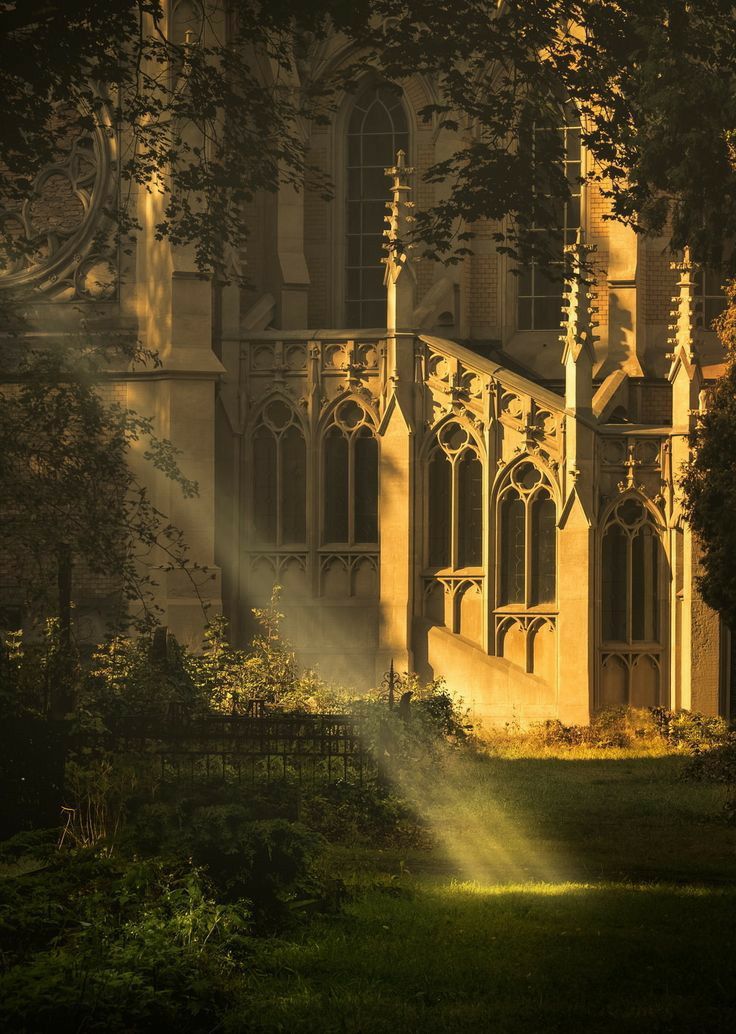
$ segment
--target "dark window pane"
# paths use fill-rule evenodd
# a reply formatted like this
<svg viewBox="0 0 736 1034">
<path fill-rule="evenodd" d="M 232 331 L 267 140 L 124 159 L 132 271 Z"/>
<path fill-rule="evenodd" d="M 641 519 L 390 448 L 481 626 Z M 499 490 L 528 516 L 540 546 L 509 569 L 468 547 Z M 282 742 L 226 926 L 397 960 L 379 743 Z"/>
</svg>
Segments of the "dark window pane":
<svg viewBox="0 0 736 1034">
<path fill-rule="evenodd" d="M 555 298 L 562 295 L 561 268 L 554 266 L 550 269 L 546 270 L 541 267 L 536 267 L 534 272 L 535 294 L 539 296 Z"/>
<path fill-rule="evenodd" d="M 532 266 L 525 266 L 522 267 L 518 277 L 518 291 L 519 295 L 530 295 L 532 292 Z"/>
<path fill-rule="evenodd" d="M 365 234 L 362 239 L 363 244 L 362 253 L 362 265 L 367 266 L 375 266 L 379 265 L 381 259 L 386 253 L 384 249 L 384 239 L 382 235 L 369 235 Z"/>
<path fill-rule="evenodd" d="M 380 134 L 366 135 L 362 138 L 363 146 L 363 163 L 368 166 L 381 167 L 388 167 L 394 164 L 395 158 L 395 141 L 392 132 Z"/>
<path fill-rule="evenodd" d="M 525 503 L 514 490 L 504 496 L 501 507 L 501 603 L 524 603 L 525 591 Z"/>
<path fill-rule="evenodd" d="M 350 234 L 347 239 L 347 263 L 349 267 L 361 266 L 361 249 L 362 237 L 358 234 Z"/>
<path fill-rule="evenodd" d="M 360 273 L 359 269 L 348 269 L 347 274 L 347 293 L 348 299 L 352 299 L 359 300 L 360 296 Z"/>
<path fill-rule="evenodd" d="M 581 142 L 580 129 L 576 128 L 568 128 L 566 132 L 566 156 L 569 162 L 574 162 L 579 161 L 581 148 Z"/>
<path fill-rule="evenodd" d="M 348 167 L 359 167 L 362 162 L 362 138 L 357 135 L 348 135 Z"/>
<path fill-rule="evenodd" d="M 374 200 L 387 201 L 389 198 L 389 193 L 390 179 L 386 175 L 383 167 L 372 167 L 363 169 L 362 174 L 362 181 L 360 189 L 360 195 L 367 200 Z"/>
<path fill-rule="evenodd" d="M 354 440 L 354 457 L 355 519 L 354 540 L 359 543 L 378 543 L 378 442 L 368 429 L 363 429 Z"/>
<path fill-rule="evenodd" d="M 708 330 L 712 329 L 712 322 L 725 310 L 726 301 L 725 296 L 721 295 L 720 297 L 706 297 L 704 301 L 703 312 L 703 327 Z"/>
<path fill-rule="evenodd" d="M 363 178 L 360 166 L 348 169 L 347 196 L 350 198 L 358 198 L 362 193 L 362 182 Z"/>
<path fill-rule="evenodd" d="M 277 540 L 277 451 L 275 436 L 266 428 L 260 428 L 253 437 L 253 494 L 252 507 L 254 531 L 259 543 L 265 545 L 275 545 Z"/>
<path fill-rule="evenodd" d="M 359 201 L 349 201 L 347 209 L 347 230 L 348 234 L 358 234 L 362 233 L 361 204 Z"/>
<path fill-rule="evenodd" d="M 607 529 L 603 538 L 602 580 L 603 640 L 610 642 L 628 642 L 627 621 L 628 599 L 628 536 L 622 528 L 614 524 Z"/>
<path fill-rule="evenodd" d="M 376 98 L 369 109 L 363 121 L 362 130 L 365 133 L 382 133 L 387 131 L 391 132 L 393 128 L 392 120 L 387 109 L 381 100 Z"/>
<path fill-rule="evenodd" d="M 532 505 L 532 584 L 533 600 L 534 604 L 553 603 L 556 597 L 556 510 L 554 502 L 549 496 L 538 495 Z"/>
<path fill-rule="evenodd" d="M 429 553 L 428 562 L 431 567 L 448 567 L 451 562 L 450 537 L 451 531 L 451 493 L 452 471 L 449 459 L 441 449 L 436 449 L 432 455 L 429 465 L 429 524 L 428 535 Z"/>
<path fill-rule="evenodd" d="M 532 329 L 532 298 L 528 297 L 526 298 L 520 298 L 518 304 L 518 330 L 525 330 Z"/>
<path fill-rule="evenodd" d="M 383 285 L 383 281 L 385 273 L 384 267 L 380 266 L 376 268 L 364 269 L 361 275 L 362 297 L 366 300 L 380 300 L 385 310 L 386 300 L 385 289 Z"/>
<path fill-rule="evenodd" d="M 566 211 L 565 225 L 568 230 L 577 230 L 580 224 L 580 198 L 577 196 L 571 199 L 567 204 Z M 568 239 L 567 243 L 574 242 L 576 234 L 572 234 L 572 240 Z"/>
<path fill-rule="evenodd" d="M 281 507 L 282 543 L 288 545 L 305 543 L 306 539 L 306 444 L 303 436 L 297 428 L 292 425 L 282 436 L 280 441 L 281 455 Z"/>
<path fill-rule="evenodd" d="M 367 301 L 362 304 L 360 321 L 356 326 L 363 327 L 370 327 L 381 328 L 386 326 L 386 320 L 387 316 L 386 307 L 386 303 L 383 299 L 382 300 Z"/>
<path fill-rule="evenodd" d="M 482 531 L 483 521 L 482 492 L 482 463 L 473 453 L 467 452 L 460 461 L 458 475 L 458 517 L 459 563 L 460 567 L 471 566 L 480 566 L 482 562 Z"/>
<path fill-rule="evenodd" d="M 556 329 L 560 326 L 561 318 L 561 296 L 558 298 L 548 298 L 544 297 L 535 299 L 534 325 L 535 329 Z"/>
<path fill-rule="evenodd" d="M 651 528 L 645 525 L 635 534 L 632 544 L 632 642 L 653 642 L 658 640 L 658 558 L 659 540 Z"/>
<path fill-rule="evenodd" d="M 332 543 L 348 543 L 348 441 L 339 431 L 331 431 L 325 439 L 324 446 L 325 465 L 324 470 L 324 541 Z"/>
</svg>

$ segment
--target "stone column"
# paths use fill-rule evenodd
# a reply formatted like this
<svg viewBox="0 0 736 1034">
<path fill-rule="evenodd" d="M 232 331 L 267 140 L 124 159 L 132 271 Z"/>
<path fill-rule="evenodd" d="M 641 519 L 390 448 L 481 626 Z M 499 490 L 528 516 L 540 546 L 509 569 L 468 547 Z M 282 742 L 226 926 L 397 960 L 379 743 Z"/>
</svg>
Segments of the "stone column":
<svg viewBox="0 0 736 1034">
<path fill-rule="evenodd" d="M 393 178 L 386 236 L 388 244 L 385 281 L 387 292 L 386 378 L 383 413 L 380 429 L 380 578 L 379 645 L 376 677 L 386 671 L 392 659 L 397 670 L 412 670 L 411 633 L 413 606 L 414 537 L 413 530 L 415 428 L 414 423 L 414 358 L 415 338 L 411 325 L 415 304 L 415 276 L 410 261 L 406 240 L 412 206 L 407 178 L 413 171 L 405 166 L 405 152 L 399 150 L 396 165 L 385 172 Z"/>
<path fill-rule="evenodd" d="M 169 438 L 180 451 L 178 462 L 184 475 L 198 484 L 198 496 L 184 499 L 180 488 L 144 460 L 141 449 L 134 450 L 131 461 L 155 506 L 182 532 L 192 560 L 207 569 L 207 574 L 198 573 L 193 580 L 181 570 L 166 571 L 166 555 L 151 555 L 151 563 L 157 564 L 158 602 L 163 611 L 161 618 L 182 643 L 199 646 L 206 618 L 201 601 L 209 602 L 211 615 L 221 608 L 220 572 L 215 563 L 215 386 L 224 368 L 213 351 L 213 287 L 211 279 L 197 271 L 192 248 L 173 248 L 168 242 L 155 240 L 155 224 L 160 217 L 158 197 L 143 193 L 140 198 L 142 231 L 137 245 L 137 275 L 140 336 L 146 346 L 156 351 L 162 365 L 130 374 L 128 397 L 131 409 L 153 418 L 156 435 Z"/>
<path fill-rule="evenodd" d="M 671 382 L 673 409 L 671 447 L 673 485 L 675 492 L 669 524 L 675 563 L 681 563 L 681 588 L 674 578 L 670 602 L 671 616 L 671 685 L 679 688 L 678 698 L 671 701 L 683 708 L 714 714 L 719 711 L 719 687 L 723 630 L 718 615 L 705 604 L 698 593 L 696 581 L 699 571 L 700 547 L 683 516 L 681 502 L 676 493 L 677 482 L 690 456 L 689 436 L 694 429 L 701 406 L 702 376 L 697 350 L 697 328 L 695 266 L 686 247 L 682 263 L 673 263 L 672 268 L 679 273 L 669 342 L 673 347 L 668 378 Z M 681 551 L 681 556 L 676 555 L 677 546 Z"/>
<path fill-rule="evenodd" d="M 567 287 L 567 325 L 561 339 L 563 346 L 562 362 L 565 368 L 565 446 L 563 480 L 563 505 L 559 521 L 558 592 L 558 711 L 561 722 L 585 724 L 589 721 L 593 700 L 596 642 L 594 563 L 595 536 L 594 463 L 595 430 L 592 409 L 592 373 L 595 360 L 590 285 L 585 279 L 586 258 L 593 249 L 583 242 L 582 230 L 576 243 L 570 247 L 575 275 Z"/>
<path fill-rule="evenodd" d="M 637 275 L 639 240 L 633 229 L 613 220 L 609 225 L 609 254 L 607 283 L 608 287 L 608 337 L 606 353 L 606 372 L 619 368 L 632 377 L 640 377 L 644 375 L 640 352 L 644 336 L 637 333 Z"/>
</svg>

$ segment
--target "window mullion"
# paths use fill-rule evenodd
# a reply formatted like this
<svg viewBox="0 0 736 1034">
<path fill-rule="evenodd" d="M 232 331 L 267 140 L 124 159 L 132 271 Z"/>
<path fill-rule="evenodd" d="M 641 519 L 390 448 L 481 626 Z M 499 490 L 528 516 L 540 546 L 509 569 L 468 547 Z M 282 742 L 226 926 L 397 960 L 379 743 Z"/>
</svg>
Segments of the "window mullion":
<svg viewBox="0 0 736 1034">
<path fill-rule="evenodd" d="M 355 450 L 354 448 L 356 435 L 352 433 L 348 438 L 348 542 L 351 547 L 355 544 Z"/>
<path fill-rule="evenodd" d="M 525 608 L 529 608 L 532 604 L 532 523 L 530 515 L 531 513 L 531 496 L 526 496 L 524 500 L 525 506 L 524 515 L 524 590 Z"/>
<path fill-rule="evenodd" d="M 276 529 L 275 541 L 278 549 L 282 546 L 282 532 L 283 516 L 282 512 L 283 496 L 282 486 L 283 484 L 283 460 L 282 435 L 275 436 L 276 442 Z"/>
<path fill-rule="evenodd" d="M 458 496 L 458 468 L 457 457 L 451 457 L 451 504 L 450 527 L 450 562 L 452 570 L 457 570 L 458 566 L 458 554 L 459 538 L 458 519 L 459 515 Z"/>
<path fill-rule="evenodd" d="M 627 569 L 626 592 L 626 622 L 627 644 L 633 644 L 633 537 L 630 531 L 627 531 Z"/>
</svg>

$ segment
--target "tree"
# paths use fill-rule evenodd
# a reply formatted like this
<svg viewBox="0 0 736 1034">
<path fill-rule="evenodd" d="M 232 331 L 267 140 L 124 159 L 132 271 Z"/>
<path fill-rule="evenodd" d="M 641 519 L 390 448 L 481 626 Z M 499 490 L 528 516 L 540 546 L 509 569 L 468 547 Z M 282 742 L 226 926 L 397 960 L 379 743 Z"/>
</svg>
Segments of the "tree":
<svg viewBox="0 0 736 1034">
<path fill-rule="evenodd" d="M 300 53 L 327 17 L 337 31 L 367 17 L 368 1 L 326 0 L 305 4 L 299 0 L 206 0 L 185 4 L 181 21 L 167 20 L 164 0 L 24 0 L 1 5 L 0 28 L 4 57 L 0 80 L 4 104 L 0 159 L 5 168 L 2 229 L 4 250 L 15 264 L 31 261 L 39 242 L 15 216 L 34 190 L 37 175 L 77 136 L 97 130 L 116 136 L 120 143 L 120 192 L 106 207 L 110 225 L 123 235 L 137 228 L 137 216 L 130 202 L 132 188 L 161 194 L 165 201 L 154 232 L 176 244 L 194 244 L 200 270 L 222 273 L 227 249 L 239 249 L 248 235 L 242 207 L 259 190 L 276 190 L 281 182 L 300 182 L 305 171 L 305 142 L 297 127 L 300 119 L 322 117 L 333 86 L 297 74 Z"/>
<path fill-rule="evenodd" d="M 62 655 L 70 653 L 73 572 L 81 568 L 109 580 L 116 625 L 129 620 L 133 603 L 140 625 L 155 621 L 152 569 L 177 566 L 198 580 L 201 574 L 190 560 L 180 534 L 156 508 L 128 465 L 132 445 L 145 439 L 147 459 L 192 496 L 197 490 L 180 469 L 173 445 L 154 436 L 152 420 L 104 398 L 109 371 L 157 359 L 123 335 L 93 334 L 80 317 L 62 334 L 40 337 L 22 312 L 32 301 L 33 272 L 74 240 L 65 238 L 64 216 L 44 196 L 44 170 L 63 161 L 83 184 L 92 163 L 96 133 L 117 139 L 119 184 L 107 195 L 97 217 L 95 253 L 113 265 L 117 245 L 129 243 L 137 228 L 136 189 L 162 195 L 154 233 L 176 245 L 193 244 L 199 270 L 222 277 L 227 253 L 240 248 L 247 235 L 242 206 L 258 190 L 276 190 L 281 182 L 298 181 L 305 173 L 304 141 L 296 126 L 299 117 L 317 117 L 330 88 L 298 84 L 293 72 L 302 36 L 329 15 L 337 26 L 360 16 L 361 5 L 329 0 L 311 6 L 285 0 L 267 4 L 238 0 L 183 4 L 183 21 L 165 20 L 162 0 L 25 0 L 0 5 L 0 30 L 5 58 L 0 74 L 4 102 L 0 154 L 4 174 L 0 195 L 0 233 L 6 268 L 0 308 L 5 322 L 0 378 L 8 386 L 0 394 L 0 549 L 31 613 L 58 612 Z"/>
<path fill-rule="evenodd" d="M 716 322 L 716 328 L 726 351 L 726 372 L 709 388 L 706 411 L 699 416 L 697 426 L 692 436 L 693 457 L 682 480 L 686 516 L 702 547 L 701 563 L 703 572 L 699 579 L 699 589 L 706 603 L 720 614 L 731 629 L 736 628 L 736 523 L 733 519 L 736 509 L 736 282 L 731 281 L 727 288 L 729 305 Z"/>
<path fill-rule="evenodd" d="M 720 265 L 726 273 L 736 271 L 736 174 L 729 159 L 729 132 L 736 127 L 736 25 L 732 4 L 721 0 L 615 0 L 507 0 L 499 5 L 488 0 L 410 0 L 398 7 L 390 0 L 375 0 L 375 17 L 363 35 L 367 64 L 379 63 L 390 77 L 402 77 L 408 70 L 429 75 L 439 86 L 439 99 L 423 113 L 460 136 L 460 146 L 429 170 L 428 179 L 443 184 L 443 199 L 416 215 L 415 234 L 433 256 L 453 260 L 463 254 L 477 219 L 508 220 L 496 233 L 498 248 L 517 258 L 547 261 L 556 249 L 555 214 L 570 194 L 559 164 L 560 146 L 552 133 L 536 135 L 534 148 L 525 145 L 532 125 L 548 130 L 559 124 L 561 105 L 570 100 L 583 117 L 582 139 L 595 162 L 590 174 L 611 200 L 612 215 L 642 232 L 666 233 L 674 250 L 688 244 L 695 259 Z"/>
<path fill-rule="evenodd" d="M 179 485 L 185 497 L 195 494 L 198 487 L 181 473 L 173 445 L 155 435 L 151 421 L 106 398 L 103 384 L 111 356 L 125 347 L 95 342 L 83 337 L 57 341 L 54 347 L 32 347 L 9 362 L 4 354 L 0 372 L 13 379 L 0 392 L 0 483 L 3 489 L 0 510 L 0 550 L 8 578 L 12 577 L 29 615 L 58 614 L 59 682 L 64 683 L 72 658 L 72 606 L 75 571 L 103 579 L 107 590 L 106 609 L 111 627 L 149 627 L 157 622 L 154 570 L 178 568 L 187 572 L 198 592 L 208 574 L 190 559 L 180 533 L 153 504 L 145 486 L 139 482 L 129 461 L 132 446 L 142 443 L 147 461 Z M 124 349 L 133 365 L 152 360 L 138 345 Z"/>
</svg>

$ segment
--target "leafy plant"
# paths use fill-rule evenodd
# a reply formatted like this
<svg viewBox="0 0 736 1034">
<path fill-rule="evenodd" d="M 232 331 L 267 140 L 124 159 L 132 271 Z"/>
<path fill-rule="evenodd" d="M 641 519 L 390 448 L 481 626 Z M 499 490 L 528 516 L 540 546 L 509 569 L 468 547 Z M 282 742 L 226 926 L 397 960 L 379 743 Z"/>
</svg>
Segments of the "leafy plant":
<svg viewBox="0 0 736 1034">
<path fill-rule="evenodd" d="M 208 881 L 197 868 L 166 865 L 159 860 L 123 863 L 88 850 L 60 854 L 42 870 L 19 877 L 0 877 L 0 1026 L 20 1032 L 98 1030 L 121 1032 L 139 1029 L 210 1031 L 224 1013 L 233 976 L 243 971 L 243 956 L 251 926 L 248 909 L 243 903 L 219 904 Z"/>
</svg>

